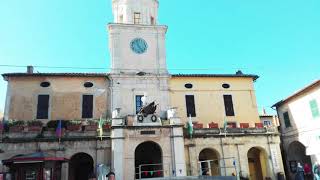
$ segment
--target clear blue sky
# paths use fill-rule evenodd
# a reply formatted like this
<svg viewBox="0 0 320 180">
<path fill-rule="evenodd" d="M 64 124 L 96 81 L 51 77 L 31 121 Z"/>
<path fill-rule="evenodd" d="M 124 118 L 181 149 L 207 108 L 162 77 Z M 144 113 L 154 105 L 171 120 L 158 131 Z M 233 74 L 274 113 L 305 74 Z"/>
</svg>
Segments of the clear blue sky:
<svg viewBox="0 0 320 180">
<path fill-rule="evenodd" d="M 160 0 L 159 22 L 169 26 L 167 37 L 167 60 L 169 69 L 195 69 L 210 68 L 210 71 L 173 71 L 184 73 L 233 73 L 240 68 L 245 73 L 259 74 L 260 78 L 255 84 L 259 108 L 267 107 L 269 113 L 274 113 L 269 107 L 279 100 L 289 95 L 320 77 L 320 0 L 270 0 L 266 1 L 250 0 Z M 107 23 L 112 21 L 111 0 L 0 0 L 0 64 L 51 66 L 102 67 L 109 68 L 108 38 L 106 28 Z M 54 69 L 36 68 L 35 70 L 41 72 L 92 72 L 92 70 L 66 69 Z M 1 79 L 0 84 L 0 109 L 4 108 L 6 88 L 6 83 Z M 0 73 L 25 71 L 25 68 L 16 68 L 0 67 Z M 100 73 L 108 70 L 99 70 Z"/>
</svg>

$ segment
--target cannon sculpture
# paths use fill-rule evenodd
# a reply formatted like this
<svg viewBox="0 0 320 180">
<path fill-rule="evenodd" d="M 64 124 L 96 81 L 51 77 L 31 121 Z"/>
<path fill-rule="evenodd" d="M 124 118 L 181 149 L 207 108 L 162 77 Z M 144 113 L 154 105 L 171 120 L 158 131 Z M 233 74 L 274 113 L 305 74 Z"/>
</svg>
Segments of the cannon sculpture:
<svg viewBox="0 0 320 180">
<path fill-rule="evenodd" d="M 138 113 L 137 116 L 138 121 L 141 122 L 149 115 L 151 115 L 150 119 L 151 119 L 152 122 L 156 122 L 157 120 L 157 116 L 155 115 L 154 114 L 157 108 L 158 104 L 155 104 L 155 101 L 154 101 L 150 103 L 149 104 L 142 107 Z"/>
</svg>

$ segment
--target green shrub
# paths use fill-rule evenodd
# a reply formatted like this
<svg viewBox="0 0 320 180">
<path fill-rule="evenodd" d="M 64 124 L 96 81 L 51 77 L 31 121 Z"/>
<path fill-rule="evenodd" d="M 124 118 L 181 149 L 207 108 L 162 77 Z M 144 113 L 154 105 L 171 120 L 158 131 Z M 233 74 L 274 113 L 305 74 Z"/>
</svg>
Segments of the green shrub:
<svg viewBox="0 0 320 180">
<path fill-rule="evenodd" d="M 25 121 L 21 120 L 10 120 L 9 119 L 8 124 L 9 127 L 20 126 L 24 126 L 25 125 Z"/>
<path fill-rule="evenodd" d="M 38 126 L 42 127 L 43 126 L 43 122 L 39 120 L 33 120 L 31 121 L 27 121 L 27 125 L 30 126 Z"/>
<path fill-rule="evenodd" d="M 81 125 L 83 121 L 81 120 L 70 120 L 66 121 L 66 123 L 67 127 L 69 125 Z"/>
<path fill-rule="evenodd" d="M 100 120 L 88 120 L 85 122 L 89 125 L 98 125 L 99 121 Z"/>
</svg>

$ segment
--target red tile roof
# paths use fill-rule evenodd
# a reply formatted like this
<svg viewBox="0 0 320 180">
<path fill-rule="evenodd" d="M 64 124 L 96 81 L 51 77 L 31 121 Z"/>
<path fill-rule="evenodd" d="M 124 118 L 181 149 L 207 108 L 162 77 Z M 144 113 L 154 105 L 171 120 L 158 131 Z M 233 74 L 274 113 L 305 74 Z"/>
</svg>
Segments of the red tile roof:
<svg viewBox="0 0 320 180">
<path fill-rule="evenodd" d="M 298 91 L 292 95 L 278 102 L 271 107 L 278 107 L 292 99 L 316 87 L 320 86 L 320 79 L 315 81 L 309 85 Z"/>
</svg>

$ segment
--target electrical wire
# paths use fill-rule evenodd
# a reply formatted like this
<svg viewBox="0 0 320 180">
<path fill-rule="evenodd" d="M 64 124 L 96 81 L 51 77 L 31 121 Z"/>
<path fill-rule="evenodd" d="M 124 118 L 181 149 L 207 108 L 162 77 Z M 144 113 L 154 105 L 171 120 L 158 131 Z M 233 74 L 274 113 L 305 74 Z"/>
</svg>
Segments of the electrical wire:
<svg viewBox="0 0 320 180">
<path fill-rule="evenodd" d="M 101 67 L 86 67 L 68 66 L 39 66 L 35 65 L 34 68 L 38 68 L 55 69 L 77 69 L 86 70 L 84 69 L 91 70 L 110 70 L 113 68 Z M 244 69 L 249 69 L 247 68 L 175 68 L 169 69 L 171 68 L 167 69 L 173 71 L 179 71 L 177 70 L 184 71 L 203 71 L 218 70 L 235 69 L 239 69 L 243 70 Z M 0 64 L 0 67 L 4 67 L 21 68 L 25 68 L 29 66 L 25 65 L 16 65 L 4 64 Z M 120 70 L 138 70 L 136 69 L 127 69 L 123 68 Z M 116 70 L 118 69 L 113 69 Z M 151 70 L 153 69 L 148 69 Z M 148 70 L 147 68 L 146 70 Z"/>
</svg>

